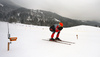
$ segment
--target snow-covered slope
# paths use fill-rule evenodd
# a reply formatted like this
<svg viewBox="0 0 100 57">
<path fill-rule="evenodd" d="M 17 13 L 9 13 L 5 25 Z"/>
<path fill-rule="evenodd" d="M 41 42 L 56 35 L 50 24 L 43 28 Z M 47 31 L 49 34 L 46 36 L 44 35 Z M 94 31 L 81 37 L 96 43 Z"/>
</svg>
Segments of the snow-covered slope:
<svg viewBox="0 0 100 57">
<path fill-rule="evenodd" d="M 51 34 L 53 34 L 49 31 L 49 27 L 41 26 L 37 26 L 21 24 L 18 23 L 14 24 L 15 23 L 9 24 L 10 29 L 9 27 L 10 32 L 11 36 L 12 37 L 16 37 L 18 38 L 17 41 L 12 42 L 12 44 L 10 44 L 10 49 L 11 50 L 7 51 L 7 44 L 9 41 L 7 37 L 8 30 L 7 29 L 7 23 L 5 22 L 0 22 L 0 57 L 100 57 L 100 43 L 99 45 L 100 41 L 100 28 L 89 26 L 87 26 L 83 25 L 69 28 L 65 28 L 61 31 L 60 38 L 63 40 L 74 42 L 76 43 L 72 45 L 67 45 L 51 42 L 41 40 L 44 39 L 49 39 Z M 76 35 L 78 35 L 78 40 L 76 36 Z"/>
</svg>

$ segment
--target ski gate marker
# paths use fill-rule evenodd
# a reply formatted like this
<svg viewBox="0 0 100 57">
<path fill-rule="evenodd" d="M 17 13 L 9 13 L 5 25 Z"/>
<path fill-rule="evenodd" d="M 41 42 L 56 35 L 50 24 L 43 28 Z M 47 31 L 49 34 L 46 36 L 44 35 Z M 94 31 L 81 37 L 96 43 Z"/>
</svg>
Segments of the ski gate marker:
<svg viewBox="0 0 100 57">
<path fill-rule="evenodd" d="M 17 37 L 10 37 L 9 30 L 9 23 L 7 23 L 8 31 L 8 40 L 9 38 L 10 42 L 8 42 L 8 50 L 9 52 L 11 42 L 14 41 L 18 40 L 17 39 Z"/>
</svg>

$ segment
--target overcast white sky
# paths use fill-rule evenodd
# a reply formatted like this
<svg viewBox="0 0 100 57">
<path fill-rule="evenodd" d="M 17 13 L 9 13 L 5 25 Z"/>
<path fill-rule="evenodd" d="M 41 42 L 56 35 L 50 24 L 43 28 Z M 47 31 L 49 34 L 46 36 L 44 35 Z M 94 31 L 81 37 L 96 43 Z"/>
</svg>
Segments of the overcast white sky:
<svg viewBox="0 0 100 57">
<path fill-rule="evenodd" d="M 100 20 L 100 15 L 99 17 L 100 13 L 100 0 L 10 0 L 17 4 L 30 9 L 37 9 L 49 11 L 54 12 L 62 16 L 74 19 L 85 20 Z"/>
</svg>

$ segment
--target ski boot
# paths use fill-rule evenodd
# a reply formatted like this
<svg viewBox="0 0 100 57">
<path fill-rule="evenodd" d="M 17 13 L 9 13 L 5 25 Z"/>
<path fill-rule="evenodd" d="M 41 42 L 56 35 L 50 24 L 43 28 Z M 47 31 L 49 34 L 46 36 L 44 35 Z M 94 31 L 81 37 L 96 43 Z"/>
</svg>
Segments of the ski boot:
<svg viewBox="0 0 100 57">
<path fill-rule="evenodd" d="M 57 38 L 55 38 L 55 41 L 63 41 L 61 39 Z"/>
<path fill-rule="evenodd" d="M 55 39 L 51 38 L 50 37 L 49 41 L 55 41 Z"/>
</svg>

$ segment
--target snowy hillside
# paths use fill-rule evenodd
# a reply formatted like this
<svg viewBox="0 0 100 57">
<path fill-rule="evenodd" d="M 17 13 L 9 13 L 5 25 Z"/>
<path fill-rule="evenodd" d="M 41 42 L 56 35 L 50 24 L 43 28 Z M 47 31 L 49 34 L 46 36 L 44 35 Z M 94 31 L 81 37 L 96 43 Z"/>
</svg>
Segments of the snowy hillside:
<svg viewBox="0 0 100 57">
<path fill-rule="evenodd" d="M 17 23 L 15 24 L 16 23 L 9 24 L 9 30 L 11 31 L 9 31 L 11 35 L 11 37 L 16 37 L 18 38 L 17 41 L 12 42 L 10 45 L 10 49 L 11 50 L 7 51 L 7 44 L 9 41 L 7 37 L 8 30 L 7 29 L 7 22 L 0 22 L 0 57 L 100 57 L 100 43 L 99 45 L 100 41 L 100 28 L 89 26 L 87 26 L 83 25 L 74 27 L 66 28 L 65 28 L 61 31 L 60 38 L 63 40 L 74 42 L 76 43 L 72 45 L 68 45 L 51 42 L 41 40 L 44 39 L 49 39 L 52 33 L 49 31 L 49 27 L 39 26 L 29 25 Z M 76 36 L 76 35 L 78 35 L 78 40 Z"/>
<path fill-rule="evenodd" d="M 0 3 L 0 7 L 1 5 L 3 8 L 4 5 Z"/>
</svg>

